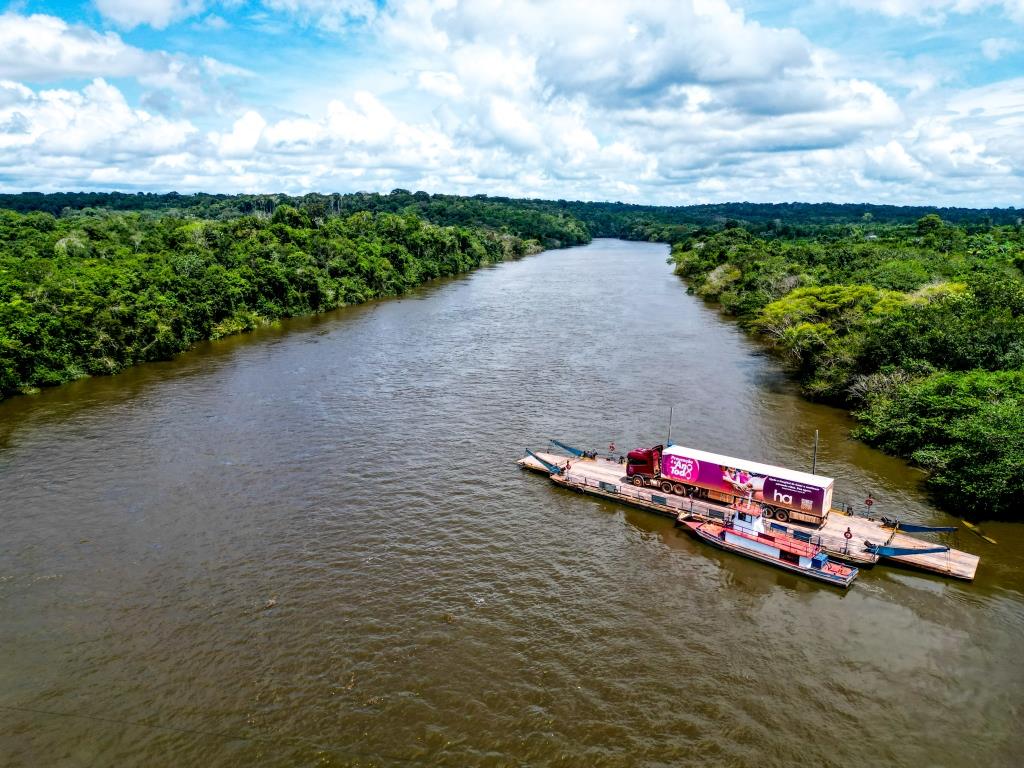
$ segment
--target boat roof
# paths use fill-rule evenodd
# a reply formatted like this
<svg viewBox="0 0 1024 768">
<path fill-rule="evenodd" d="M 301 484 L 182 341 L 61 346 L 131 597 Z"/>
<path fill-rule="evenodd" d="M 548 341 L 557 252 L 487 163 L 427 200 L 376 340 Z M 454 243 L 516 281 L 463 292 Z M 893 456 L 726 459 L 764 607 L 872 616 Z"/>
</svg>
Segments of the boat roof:
<svg viewBox="0 0 1024 768">
<path fill-rule="evenodd" d="M 689 448 L 679 445 L 667 446 L 663 451 L 663 455 L 674 455 L 685 456 L 713 464 L 741 469 L 760 475 L 764 475 L 797 482 L 825 489 L 831 486 L 834 482 L 834 478 L 789 469 L 782 467 L 721 455 Z"/>
</svg>

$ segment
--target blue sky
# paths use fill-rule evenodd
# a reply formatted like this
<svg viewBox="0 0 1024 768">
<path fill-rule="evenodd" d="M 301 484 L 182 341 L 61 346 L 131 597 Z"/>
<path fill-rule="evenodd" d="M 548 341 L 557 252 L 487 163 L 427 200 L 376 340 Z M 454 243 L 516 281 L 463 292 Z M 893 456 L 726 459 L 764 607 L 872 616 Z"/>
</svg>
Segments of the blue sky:
<svg viewBox="0 0 1024 768">
<path fill-rule="evenodd" d="M 22 1 L 0 8 L 0 191 L 98 189 L 231 192 L 384 191 L 399 187 L 437 192 L 678 204 L 715 201 L 822 201 L 1024 207 L 1024 0 L 656 0 L 512 2 L 493 0 L 254 0 L 91 0 L 60 2 Z"/>
</svg>

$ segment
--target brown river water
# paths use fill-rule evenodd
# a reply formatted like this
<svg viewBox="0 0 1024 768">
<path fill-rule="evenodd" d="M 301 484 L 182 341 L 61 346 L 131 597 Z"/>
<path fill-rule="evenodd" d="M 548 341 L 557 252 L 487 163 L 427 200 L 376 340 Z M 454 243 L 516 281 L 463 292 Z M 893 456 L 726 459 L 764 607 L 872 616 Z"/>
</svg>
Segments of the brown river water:
<svg viewBox="0 0 1024 768">
<path fill-rule="evenodd" d="M 676 443 L 808 470 L 814 429 L 821 431 L 818 471 L 836 477 L 836 498 L 861 503 L 869 490 L 883 513 L 940 525 L 953 519 L 929 505 L 916 470 L 851 440 L 845 413 L 801 400 L 772 358 L 697 298 L 671 273 L 664 245 L 599 240 L 588 246 L 541 254 L 426 287 L 404 298 L 354 307 L 202 346 L 172 362 L 141 366 L 116 377 L 88 380 L 0 404 L 0 766 L 645 766 L 720 765 L 1019 766 L 1024 759 L 1024 526 L 985 524 L 994 546 L 965 531 L 942 540 L 983 556 L 976 581 L 968 584 L 879 565 L 844 592 L 709 548 L 654 515 L 560 490 L 514 466 L 526 446 L 546 450 L 549 436 L 589 448 L 622 449 L 664 441 L 671 404 Z"/>
</svg>

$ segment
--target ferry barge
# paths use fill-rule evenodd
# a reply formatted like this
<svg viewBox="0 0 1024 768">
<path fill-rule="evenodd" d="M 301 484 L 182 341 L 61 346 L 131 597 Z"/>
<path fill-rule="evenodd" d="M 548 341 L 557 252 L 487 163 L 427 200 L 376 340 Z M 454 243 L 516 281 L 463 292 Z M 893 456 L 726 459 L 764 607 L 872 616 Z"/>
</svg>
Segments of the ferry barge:
<svg viewBox="0 0 1024 768">
<path fill-rule="evenodd" d="M 758 502 L 756 493 L 722 491 L 716 488 L 694 488 L 694 481 L 704 484 L 700 476 L 679 480 L 660 477 L 649 483 L 630 474 L 624 456 L 622 461 L 579 450 L 552 439 L 553 444 L 570 455 L 526 450 L 527 455 L 517 461 L 521 468 L 544 474 L 557 486 L 632 506 L 675 519 L 681 525 L 691 522 L 724 523 L 731 505 L 752 500 L 762 505 L 762 518 L 770 512 L 773 519 L 764 524 L 769 533 L 786 535 L 822 547 L 832 561 L 840 561 L 862 569 L 884 560 L 888 564 L 925 571 L 956 579 L 973 580 L 980 561 L 979 556 L 948 546 L 939 546 L 907 533 L 947 533 L 951 528 L 917 525 L 853 514 L 849 508 L 831 506 L 831 498 L 823 498 L 820 512 L 803 504 L 783 505 L 775 501 L 773 492 L 769 504 Z M 781 510 L 820 517 L 820 522 L 785 520 Z M 731 467 L 745 463 L 735 459 Z M 679 482 L 683 495 L 674 488 Z M 764 506 L 774 506 L 775 510 L 764 510 Z"/>
</svg>

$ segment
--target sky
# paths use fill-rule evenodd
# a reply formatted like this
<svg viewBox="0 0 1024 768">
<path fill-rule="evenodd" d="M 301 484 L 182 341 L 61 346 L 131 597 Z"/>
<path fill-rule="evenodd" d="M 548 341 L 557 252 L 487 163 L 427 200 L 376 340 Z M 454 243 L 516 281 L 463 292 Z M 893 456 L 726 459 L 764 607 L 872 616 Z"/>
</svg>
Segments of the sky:
<svg viewBox="0 0 1024 768">
<path fill-rule="evenodd" d="M 502 2 L 487 0 L 78 0 L 0 2 L 0 191 L 308 192 L 409 191 L 632 202 L 669 205 L 730 201 L 824 201 L 1024 208 L 1024 0 L 565 0 Z"/>
</svg>

